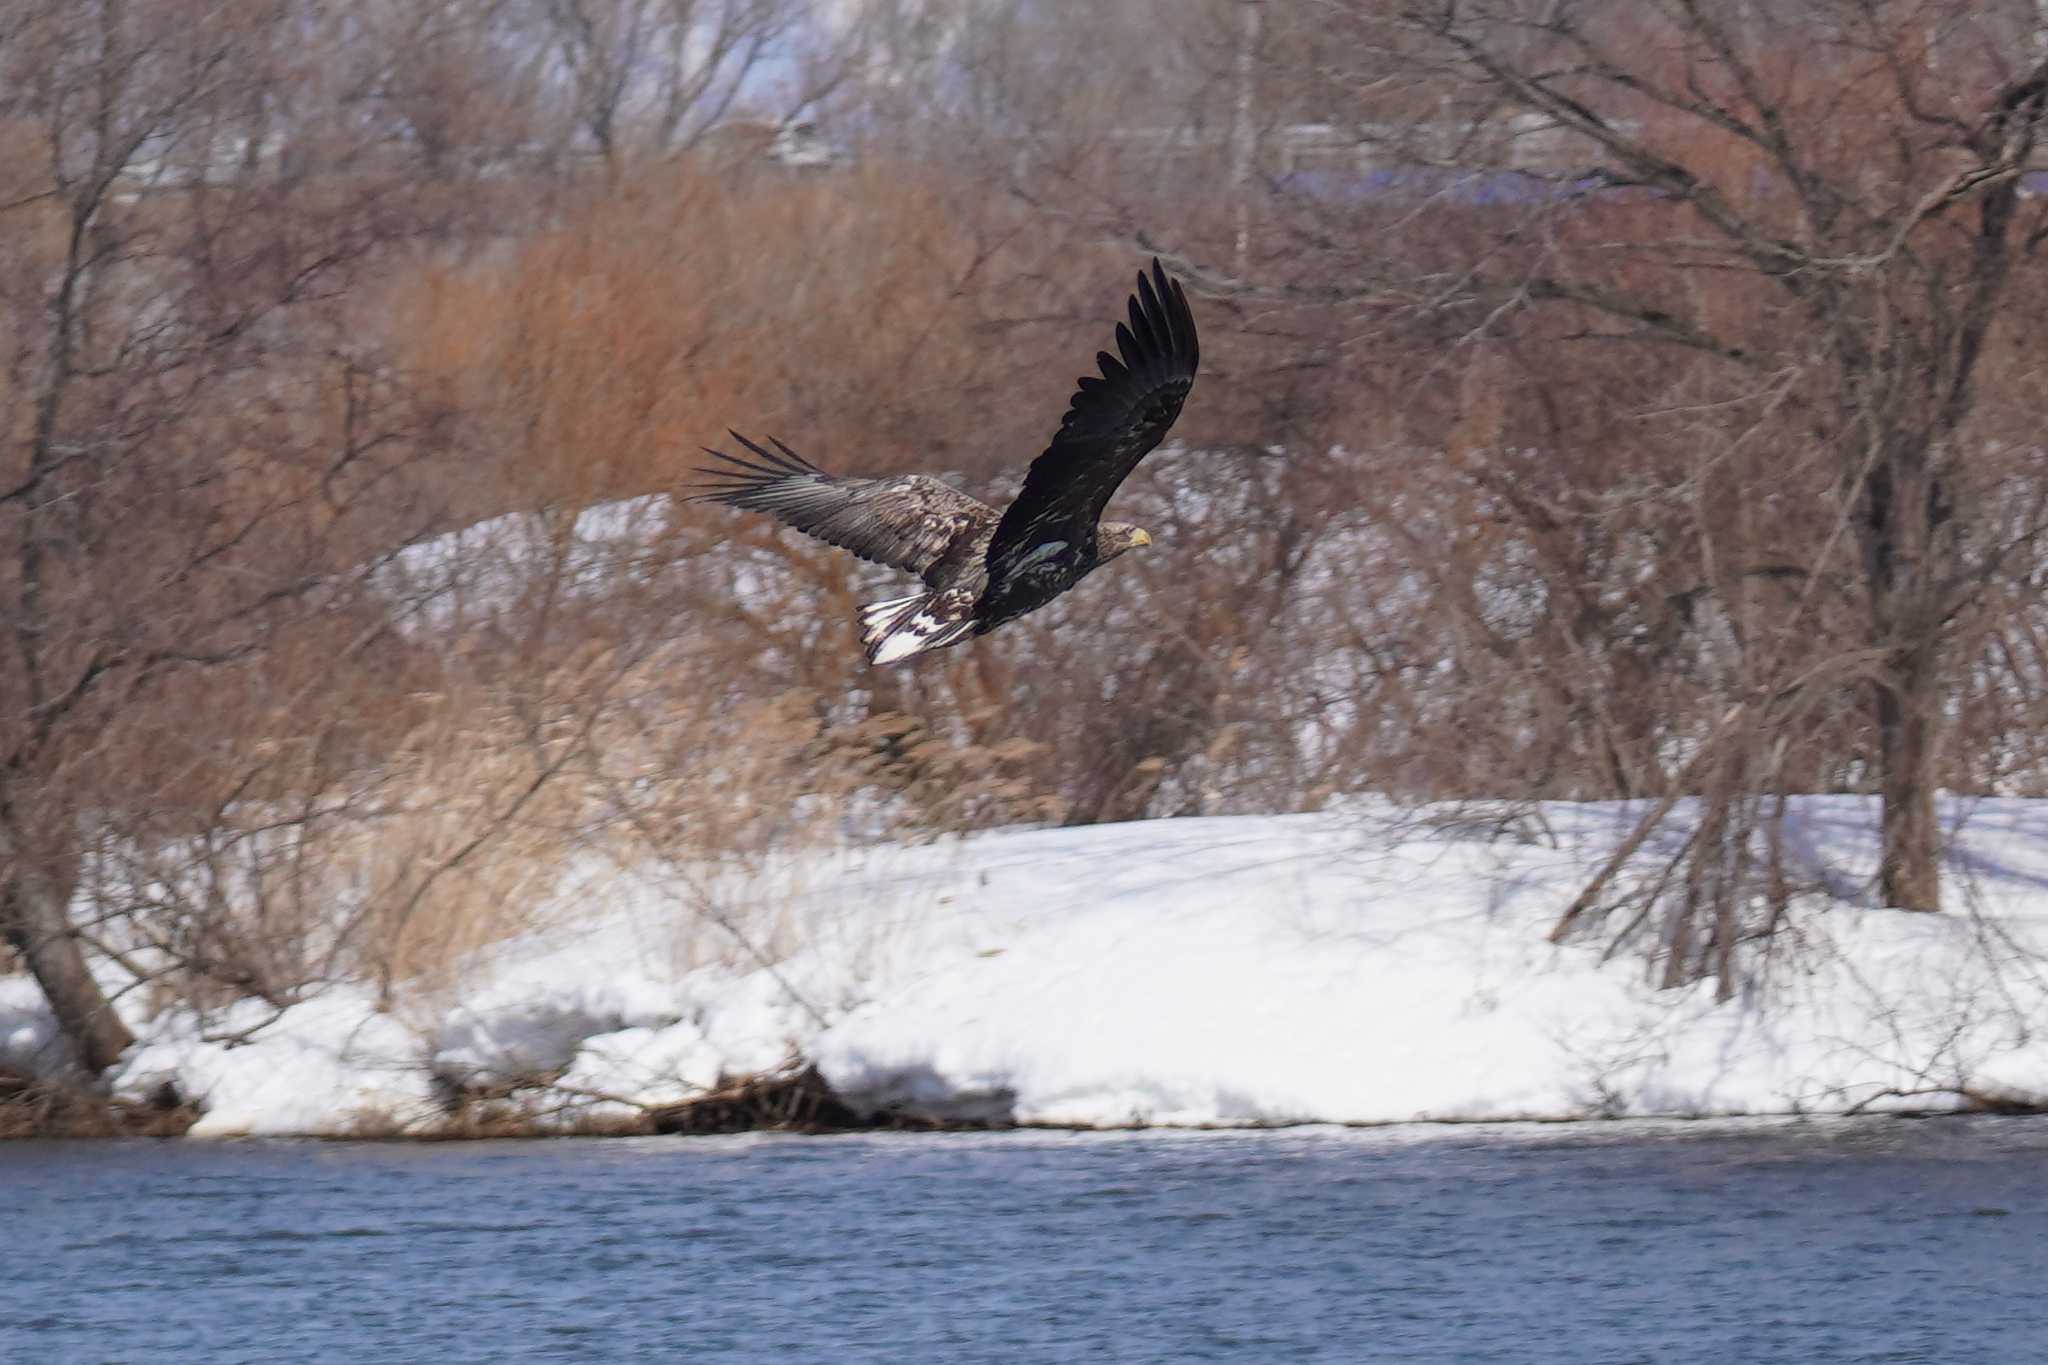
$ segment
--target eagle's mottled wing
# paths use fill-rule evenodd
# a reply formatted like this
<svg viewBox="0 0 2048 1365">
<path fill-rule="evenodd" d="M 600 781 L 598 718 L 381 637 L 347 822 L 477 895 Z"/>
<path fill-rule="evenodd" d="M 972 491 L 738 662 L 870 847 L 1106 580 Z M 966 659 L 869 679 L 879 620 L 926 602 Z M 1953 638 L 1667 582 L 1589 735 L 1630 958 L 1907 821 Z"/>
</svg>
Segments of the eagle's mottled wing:
<svg viewBox="0 0 2048 1365">
<path fill-rule="evenodd" d="M 713 501 L 773 516 L 792 527 L 867 560 L 926 576 L 964 536 L 973 537 L 996 522 L 996 510 L 944 483 L 921 475 L 876 479 L 842 478 L 825 473 L 771 437 L 772 452 L 733 431 L 732 437 L 756 458 L 749 460 L 706 448 L 724 467 L 701 467 L 697 472 L 717 481 L 691 496 L 691 501 Z"/>
<path fill-rule="evenodd" d="M 1099 377 L 1082 377 L 1060 428 L 1046 451 L 1032 463 L 1019 496 L 1004 513 L 987 555 L 991 573 L 999 578 L 1037 547 L 1057 540 L 1077 544 L 1096 524 L 1108 499 L 1144 455 L 1156 447 L 1176 419 L 1194 380 L 1200 356 L 1195 324 L 1180 283 L 1168 277 L 1155 258 L 1150 279 L 1140 272 L 1127 323 L 1115 329 L 1120 358 L 1098 352 Z"/>
</svg>

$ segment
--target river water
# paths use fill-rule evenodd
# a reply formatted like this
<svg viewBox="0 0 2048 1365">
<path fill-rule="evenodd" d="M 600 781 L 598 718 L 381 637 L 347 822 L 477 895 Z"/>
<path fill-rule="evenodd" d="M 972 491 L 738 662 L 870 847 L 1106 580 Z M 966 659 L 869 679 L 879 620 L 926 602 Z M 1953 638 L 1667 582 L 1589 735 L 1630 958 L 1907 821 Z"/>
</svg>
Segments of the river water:
<svg viewBox="0 0 2048 1365">
<path fill-rule="evenodd" d="M 2048 1362 L 2048 1120 L 1984 1119 L 1067 1135 L 1050 1133 L 533 1141 L 420 1145 L 295 1142 L 0 1144 L 0 1362 L 1001 1361 L 1713 1362 Z"/>
</svg>

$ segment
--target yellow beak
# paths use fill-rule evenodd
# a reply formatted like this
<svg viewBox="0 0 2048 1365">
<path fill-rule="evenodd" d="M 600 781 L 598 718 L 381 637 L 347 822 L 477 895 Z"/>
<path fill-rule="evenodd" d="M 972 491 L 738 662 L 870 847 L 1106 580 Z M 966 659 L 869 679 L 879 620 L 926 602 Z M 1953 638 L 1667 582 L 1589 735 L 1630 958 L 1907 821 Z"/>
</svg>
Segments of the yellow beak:
<svg viewBox="0 0 2048 1365">
<path fill-rule="evenodd" d="M 1133 533 L 1132 542 L 1133 546 L 1148 546 L 1153 543 L 1152 538 L 1148 532 L 1143 529 L 1136 529 Z"/>
</svg>

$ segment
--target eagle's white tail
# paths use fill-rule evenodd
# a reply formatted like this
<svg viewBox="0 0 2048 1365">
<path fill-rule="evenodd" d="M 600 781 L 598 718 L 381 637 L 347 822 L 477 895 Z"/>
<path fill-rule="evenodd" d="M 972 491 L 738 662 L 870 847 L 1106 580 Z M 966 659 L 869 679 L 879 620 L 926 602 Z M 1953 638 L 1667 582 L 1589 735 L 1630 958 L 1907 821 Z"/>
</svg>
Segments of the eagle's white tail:
<svg viewBox="0 0 2048 1365">
<path fill-rule="evenodd" d="M 859 611 L 863 628 L 862 641 L 871 664 L 888 664 L 955 643 L 973 630 L 975 622 L 971 614 L 956 618 L 948 612 L 941 593 L 929 592 L 864 604 Z"/>
</svg>

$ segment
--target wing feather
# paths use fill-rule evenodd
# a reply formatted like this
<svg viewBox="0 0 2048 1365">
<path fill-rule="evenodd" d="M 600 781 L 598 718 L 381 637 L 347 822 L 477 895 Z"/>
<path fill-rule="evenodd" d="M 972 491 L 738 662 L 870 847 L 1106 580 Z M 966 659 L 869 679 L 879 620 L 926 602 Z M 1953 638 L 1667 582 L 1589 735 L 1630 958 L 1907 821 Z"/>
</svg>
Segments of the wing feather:
<svg viewBox="0 0 2048 1365">
<path fill-rule="evenodd" d="M 800 531 L 866 559 L 927 577 L 964 536 L 971 537 L 996 523 L 996 510 L 948 485 L 923 475 L 878 479 L 840 478 L 826 473 L 771 437 L 772 451 L 732 431 L 731 436 L 753 456 L 752 460 L 705 448 L 726 467 L 702 467 L 695 472 L 713 481 L 689 498 L 765 513 Z"/>
<path fill-rule="evenodd" d="M 1193 383 L 1200 359 L 1195 322 L 1181 285 L 1154 258 L 1149 279 L 1142 271 L 1128 306 L 1129 321 L 1116 324 L 1117 355 L 1099 351 L 1096 360 L 1101 376 L 1082 376 L 1059 429 L 1046 450 L 1032 463 L 1018 497 L 1004 513 L 987 554 L 992 572 L 1001 577 L 1006 564 L 1040 543 L 1056 539 L 1077 543 L 1093 528 L 1112 493 L 1172 426 Z"/>
</svg>

